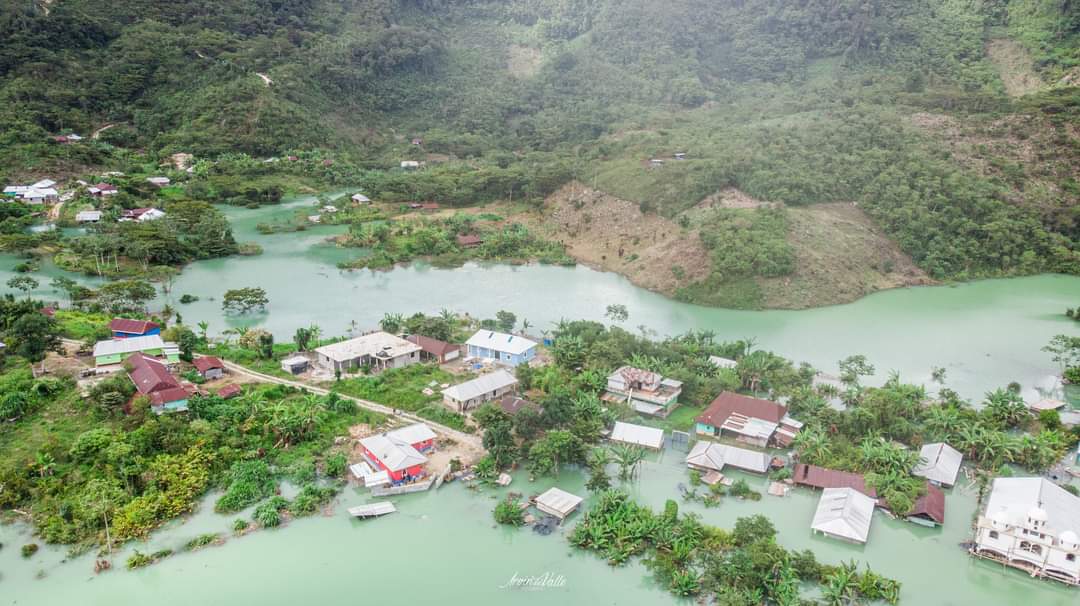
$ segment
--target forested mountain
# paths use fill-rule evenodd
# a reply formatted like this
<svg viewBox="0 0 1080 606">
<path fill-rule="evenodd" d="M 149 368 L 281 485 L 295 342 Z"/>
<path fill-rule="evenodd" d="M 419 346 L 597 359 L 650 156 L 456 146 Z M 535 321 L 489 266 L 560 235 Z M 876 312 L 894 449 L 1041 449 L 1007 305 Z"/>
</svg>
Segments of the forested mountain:
<svg viewBox="0 0 1080 606">
<path fill-rule="evenodd" d="M 94 167 L 132 149 L 157 157 L 187 151 L 205 159 L 238 152 L 260 157 L 310 150 L 332 153 L 377 194 L 404 195 L 400 177 L 380 172 L 408 154 L 410 137 L 424 138 L 424 152 L 451 160 L 410 180 L 408 189 L 456 206 L 506 197 L 515 187 L 539 198 L 573 177 L 678 220 L 704 198 L 727 187 L 792 208 L 828 202 L 855 202 L 933 279 L 1077 269 L 1080 235 L 1077 120 L 1080 71 L 1080 3 L 1070 0 L 672 0 L 203 0 L 170 3 L 145 0 L 4 0 L 0 25 L 0 170 L 15 176 L 45 169 Z M 783 219 L 759 231 L 730 228 L 759 220 L 743 212 L 714 217 L 691 228 L 736 238 L 758 234 L 744 246 L 714 246 L 713 276 L 681 290 L 683 298 L 722 304 L 761 305 L 760 292 L 741 302 L 713 297 L 720 285 L 788 274 L 797 269 Z M 49 146 L 49 135 L 92 132 L 107 124 L 95 146 Z M 650 171 L 641 162 L 678 151 L 688 151 L 688 161 Z"/>
</svg>

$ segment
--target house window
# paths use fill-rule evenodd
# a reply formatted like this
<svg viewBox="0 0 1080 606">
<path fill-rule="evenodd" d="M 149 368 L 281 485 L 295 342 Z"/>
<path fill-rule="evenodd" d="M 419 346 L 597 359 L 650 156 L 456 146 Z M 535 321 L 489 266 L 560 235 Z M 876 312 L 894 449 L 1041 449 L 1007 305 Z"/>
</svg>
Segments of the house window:
<svg viewBox="0 0 1080 606">
<path fill-rule="evenodd" d="M 992 539 L 997 539 L 999 538 L 999 534 L 997 531 L 991 530 L 989 533 L 989 538 Z"/>
</svg>

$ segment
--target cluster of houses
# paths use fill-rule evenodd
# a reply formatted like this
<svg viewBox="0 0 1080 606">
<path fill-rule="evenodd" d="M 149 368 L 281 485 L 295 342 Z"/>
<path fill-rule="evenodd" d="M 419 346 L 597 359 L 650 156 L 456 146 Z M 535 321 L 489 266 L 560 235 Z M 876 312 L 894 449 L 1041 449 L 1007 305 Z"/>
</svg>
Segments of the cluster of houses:
<svg viewBox="0 0 1080 606">
<path fill-rule="evenodd" d="M 4 188 L 3 193 L 4 198 L 10 201 L 18 200 L 27 204 L 36 205 L 48 203 L 53 203 L 59 200 L 60 194 L 56 188 L 57 182 L 51 179 L 44 179 L 29 185 L 9 185 Z"/>
<path fill-rule="evenodd" d="M 200 392 L 198 387 L 191 383 L 177 379 L 171 370 L 180 362 L 180 351 L 177 344 L 162 341 L 160 325 L 152 321 L 117 318 L 110 322 L 109 329 L 112 334 L 111 338 L 96 343 L 93 352 L 95 366 L 100 372 L 125 371 L 135 386 L 138 394 L 149 399 L 152 411 L 158 414 L 188 410 L 188 399 Z M 205 381 L 223 378 L 225 370 L 224 363 L 217 357 L 203 356 L 192 361 L 196 371 Z M 223 387 L 217 394 L 223 397 L 231 397 L 240 394 L 240 387 L 232 385 Z"/>
</svg>

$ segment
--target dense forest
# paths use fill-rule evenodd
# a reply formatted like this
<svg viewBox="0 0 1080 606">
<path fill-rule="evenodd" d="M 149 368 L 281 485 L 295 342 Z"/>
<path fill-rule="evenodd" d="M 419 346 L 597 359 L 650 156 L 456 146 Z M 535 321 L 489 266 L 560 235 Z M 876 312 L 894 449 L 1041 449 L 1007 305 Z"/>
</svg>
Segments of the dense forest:
<svg viewBox="0 0 1080 606">
<path fill-rule="evenodd" d="M 139 0 L 62 0 L 54 2 L 6 2 L 0 11 L 0 175 L 80 174 L 95 167 L 121 166 L 137 153 L 158 161 L 180 151 L 204 159 L 316 154 L 335 183 L 361 184 L 370 195 L 390 200 L 427 199 L 459 207 L 507 199 L 538 201 L 575 178 L 668 217 L 679 218 L 712 193 L 734 187 L 754 198 L 792 208 L 828 202 L 855 202 L 930 279 L 944 280 L 1052 271 L 1077 272 L 1080 235 L 1077 116 L 1080 111 L 1080 6 L 1069 0 L 674 0 L 670 2 L 558 0 L 469 1 L 413 0 L 235 0 L 162 3 Z M 789 223 L 740 208 L 734 215 L 680 221 L 687 231 L 700 236 L 713 257 L 711 276 L 678 291 L 687 300 L 753 307 L 763 302 L 754 280 L 799 272 Z M 188 195 L 203 200 L 217 192 L 212 176 L 190 185 Z M 55 145 L 50 137 L 71 132 L 97 135 L 81 145 Z M 642 163 L 686 151 L 687 158 L 652 171 Z M 419 173 L 397 172 L 400 159 L 426 160 Z M 747 296 L 734 300 L 716 295 L 738 283 Z M 732 251 L 753 250 L 752 260 L 732 258 Z"/>
</svg>

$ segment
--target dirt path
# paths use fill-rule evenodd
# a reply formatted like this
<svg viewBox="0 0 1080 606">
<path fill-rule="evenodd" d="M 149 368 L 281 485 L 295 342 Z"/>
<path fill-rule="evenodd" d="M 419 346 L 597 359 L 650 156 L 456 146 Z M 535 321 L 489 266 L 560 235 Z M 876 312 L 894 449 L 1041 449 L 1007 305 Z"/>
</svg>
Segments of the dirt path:
<svg viewBox="0 0 1080 606">
<path fill-rule="evenodd" d="M 48 217 L 50 221 L 54 222 L 58 220 L 65 202 L 58 202 L 49 209 Z"/>
<path fill-rule="evenodd" d="M 96 130 L 91 134 L 91 139 L 95 139 L 95 140 L 99 138 L 101 133 L 117 125 L 109 122 L 109 124 L 104 125 Z"/>
<path fill-rule="evenodd" d="M 987 41 L 986 52 L 992 63 L 997 67 L 1007 93 L 1013 97 L 1017 97 L 1036 92 L 1045 86 L 1038 74 L 1034 71 L 1033 62 L 1027 50 L 1016 41 L 1006 38 L 998 38 Z"/>
<path fill-rule="evenodd" d="M 273 84 L 273 80 L 266 75 L 262 73 L 256 72 L 256 75 L 261 79 L 262 79 L 266 86 L 269 87 Z"/>
<path fill-rule="evenodd" d="M 471 447 L 482 448 L 481 440 L 479 436 L 468 434 L 400 410 L 396 411 L 390 407 L 374 402 L 338 393 L 338 397 L 352 401 L 362 408 L 409 421 L 423 423 L 439 432 Z M 260 382 L 272 383 L 299 388 L 320 395 L 328 395 L 330 390 L 313 386 L 302 382 L 293 381 L 257 372 L 235 363 L 223 360 L 226 367 L 229 371 L 247 376 Z"/>
</svg>

